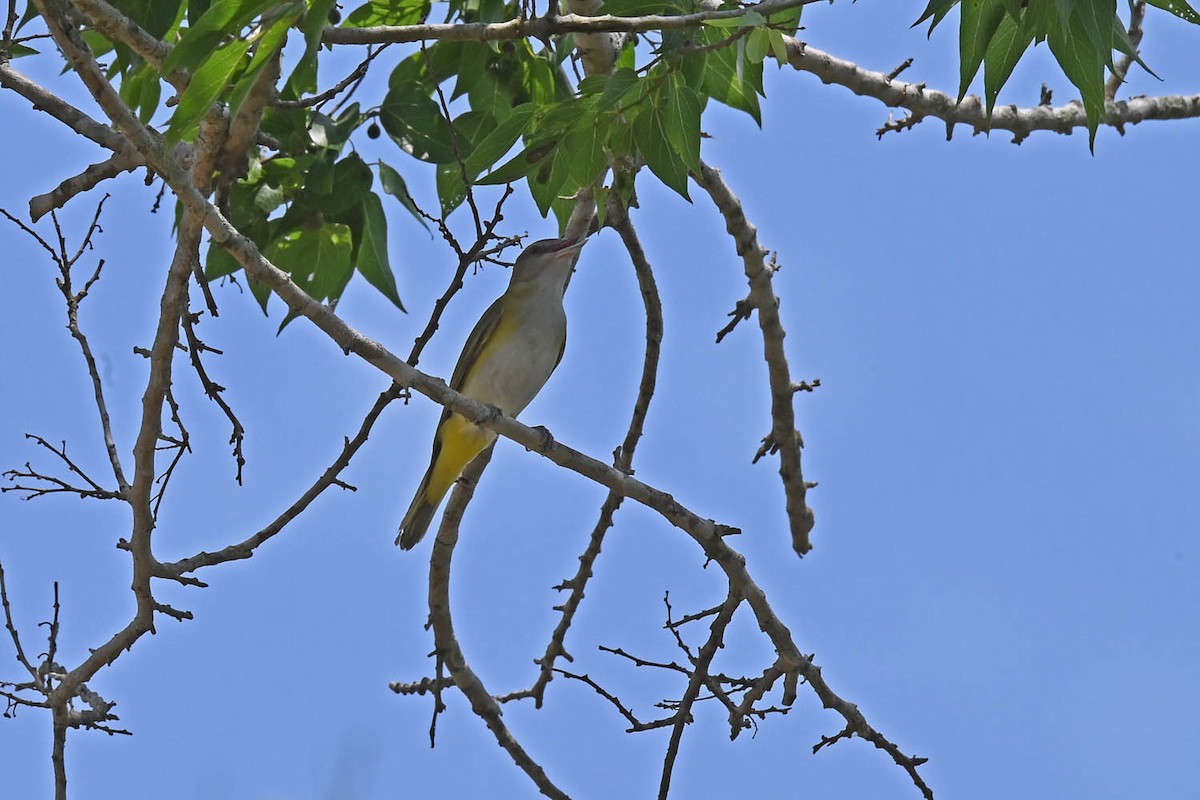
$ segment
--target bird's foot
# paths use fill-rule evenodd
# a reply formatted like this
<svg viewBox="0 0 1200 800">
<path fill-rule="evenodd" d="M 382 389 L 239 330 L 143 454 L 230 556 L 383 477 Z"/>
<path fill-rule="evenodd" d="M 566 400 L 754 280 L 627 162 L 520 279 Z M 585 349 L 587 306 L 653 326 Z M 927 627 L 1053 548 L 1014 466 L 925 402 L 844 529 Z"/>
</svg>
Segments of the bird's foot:
<svg viewBox="0 0 1200 800">
<path fill-rule="evenodd" d="M 535 450 L 542 455 L 546 455 L 554 443 L 554 439 L 550 430 L 543 426 L 536 426 L 531 429 L 537 431 L 543 440 L 534 448 L 528 448 Z"/>
</svg>

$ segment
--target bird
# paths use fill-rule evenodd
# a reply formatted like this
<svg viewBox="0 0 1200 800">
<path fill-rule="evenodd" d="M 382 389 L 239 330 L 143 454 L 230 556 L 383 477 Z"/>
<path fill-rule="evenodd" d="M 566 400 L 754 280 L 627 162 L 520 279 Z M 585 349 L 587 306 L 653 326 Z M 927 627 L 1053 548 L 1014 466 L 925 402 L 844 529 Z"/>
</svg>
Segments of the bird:
<svg viewBox="0 0 1200 800">
<path fill-rule="evenodd" d="M 478 401 L 496 407 L 509 416 L 517 416 L 541 390 L 561 360 L 565 348 L 567 325 L 563 300 L 567 284 L 588 234 L 587 230 L 577 237 L 537 240 L 526 247 L 516 259 L 506 291 L 483 313 L 468 337 L 453 372 L 449 387 Z M 443 498 L 469 463 L 496 439 L 497 434 L 445 408 L 434 434 L 430 464 L 400 525 L 396 543 L 403 550 L 411 549 L 422 540 Z"/>
</svg>

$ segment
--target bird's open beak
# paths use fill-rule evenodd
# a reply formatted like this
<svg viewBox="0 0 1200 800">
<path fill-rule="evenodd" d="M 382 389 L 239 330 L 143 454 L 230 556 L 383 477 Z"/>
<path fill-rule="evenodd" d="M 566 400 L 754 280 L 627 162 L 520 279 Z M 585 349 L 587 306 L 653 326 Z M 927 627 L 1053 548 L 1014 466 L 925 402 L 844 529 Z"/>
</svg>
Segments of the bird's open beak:
<svg viewBox="0 0 1200 800">
<path fill-rule="evenodd" d="M 581 235 L 573 239 L 561 239 L 555 247 L 553 251 L 556 255 L 562 254 L 563 255 L 577 253 L 587 241 L 590 232 L 585 230 Z"/>
</svg>

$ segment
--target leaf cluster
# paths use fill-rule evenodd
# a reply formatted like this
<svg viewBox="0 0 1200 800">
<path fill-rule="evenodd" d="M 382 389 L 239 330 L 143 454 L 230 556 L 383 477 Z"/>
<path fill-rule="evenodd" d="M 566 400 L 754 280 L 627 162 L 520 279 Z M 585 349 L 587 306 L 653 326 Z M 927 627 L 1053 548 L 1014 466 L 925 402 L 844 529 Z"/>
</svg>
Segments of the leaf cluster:
<svg viewBox="0 0 1200 800">
<path fill-rule="evenodd" d="M 1115 71 L 1113 52 L 1119 52 L 1149 70 L 1139 56 L 1118 11 L 1118 0 L 931 0 L 915 24 L 930 22 L 930 34 L 955 5 L 960 8 L 959 46 L 960 62 L 959 100 L 964 97 L 982 65 L 984 72 L 984 96 L 989 116 L 1000 91 L 1011 75 L 1016 65 L 1031 45 L 1045 41 L 1066 76 L 1080 93 L 1087 118 L 1090 146 L 1094 146 L 1095 133 L 1105 114 L 1105 71 Z M 1193 24 L 1200 24 L 1200 15 L 1184 0 L 1146 0 L 1150 5 L 1166 10 Z"/>
</svg>

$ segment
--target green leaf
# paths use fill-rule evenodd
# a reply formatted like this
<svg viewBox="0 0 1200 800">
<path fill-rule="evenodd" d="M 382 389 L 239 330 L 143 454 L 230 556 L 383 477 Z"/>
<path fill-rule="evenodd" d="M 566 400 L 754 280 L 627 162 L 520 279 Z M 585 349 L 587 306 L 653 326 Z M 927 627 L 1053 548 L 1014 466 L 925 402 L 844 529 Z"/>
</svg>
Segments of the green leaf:
<svg viewBox="0 0 1200 800">
<path fill-rule="evenodd" d="M 94 56 L 99 58 L 110 53 L 114 50 L 114 46 L 112 42 L 96 31 L 88 29 L 80 32 L 81 37 L 88 45 Z"/>
<path fill-rule="evenodd" d="M 930 25 L 927 35 L 931 35 L 934 29 L 959 0 L 929 0 L 927 7 L 920 17 L 913 23 L 912 27 L 919 25 L 925 21 L 930 19 Z"/>
<path fill-rule="evenodd" d="M 1055 26 L 1050 29 L 1047 40 L 1051 51 L 1068 78 L 1080 92 L 1087 118 L 1089 133 L 1089 148 L 1094 149 L 1095 134 L 1105 111 L 1104 70 L 1111 53 L 1105 52 L 1093 42 L 1088 33 L 1084 22 L 1077 14 L 1070 18 L 1068 27 Z"/>
<path fill-rule="evenodd" d="M 564 193 L 562 190 L 570 172 L 570 155 L 563 148 L 555 147 L 550 155 L 539 162 L 536 169 L 529 174 L 527 182 L 530 192 L 543 217 L 547 215 L 555 202 Z"/>
<path fill-rule="evenodd" d="M 194 26 L 203 14 L 207 11 L 211 4 L 210 0 L 188 0 L 187 7 L 187 20 L 189 26 Z"/>
<path fill-rule="evenodd" d="M 497 125 L 478 142 L 465 158 L 465 164 L 468 176 L 472 179 L 491 167 L 501 158 L 510 151 L 522 135 L 527 131 L 535 109 L 534 104 L 526 103 L 512 109 L 510 115 Z"/>
<path fill-rule="evenodd" d="M 1141 58 L 1128 34 L 1122 21 L 1114 15 L 1114 21 L 1113 25 L 1114 29 L 1115 39 L 1114 43 L 1117 49 L 1125 55 L 1129 57 L 1150 75 L 1158 79 L 1158 77 Z"/>
<path fill-rule="evenodd" d="M 358 249 L 357 270 L 366 280 L 397 307 L 402 311 L 406 311 L 399 296 L 393 272 L 389 262 L 387 244 L 387 222 L 381 200 L 377 194 L 371 193 L 364 197 L 362 205 L 363 225 L 363 237 Z"/>
<path fill-rule="evenodd" d="M 19 43 L 12 43 L 9 49 L 9 53 L 12 59 L 33 55 L 36 55 L 40 52 L 35 49 Z"/>
<path fill-rule="evenodd" d="M 716 28 L 734 28 L 757 27 L 764 25 L 766 21 L 764 17 L 756 11 L 749 11 L 736 17 L 720 18 L 706 20 L 702 22 L 703 25 Z"/>
<path fill-rule="evenodd" d="M 303 186 L 307 194 L 327 196 L 333 192 L 334 184 L 334 161 L 336 154 L 329 152 L 310 155 L 311 161 L 305 160 L 307 166 Z"/>
<path fill-rule="evenodd" d="M 607 202 L 610 190 L 608 186 L 598 185 L 593 188 L 596 207 L 595 213 L 598 226 L 601 231 L 605 226 L 605 222 L 607 210 Z"/>
<path fill-rule="evenodd" d="M 328 217 L 333 217 L 352 207 L 358 206 L 370 191 L 374 178 L 372 171 L 357 153 L 352 153 L 335 164 L 332 173 L 332 191 L 327 198 L 321 199 L 319 210 Z"/>
<path fill-rule="evenodd" d="M 125 15 L 137 23 L 151 35 L 157 38 L 162 38 L 173 25 L 179 13 L 181 4 L 180 0 L 112 0 L 111 4 Z"/>
<path fill-rule="evenodd" d="M 600 108 L 605 109 L 613 108 L 619 105 L 624 97 L 635 87 L 639 86 L 641 80 L 633 69 L 629 68 L 616 69 L 608 78 L 599 102 Z"/>
<path fill-rule="evenodd" d="M 27 2 L 25 10 L 17 24 L 13 32 L 14 34 L 19 33 L 26 24 L 35 18 L 40 16 L 37 6 L 32 2 Z"/>
<path fill-rule="evenodd" d="M 988 50 L 989 45 L 1002 19 L 1006 17 L 1002 0 L 962 0 L 959 38 L 960 64 L 960 84 L 958 98 L 959 102 L 964 98 Z"/>
<path fill-rule="evenodd" d="M 545 59 L 534 55 L 530 54 L 521 61 L 524 69 L 522 85 L 529 101 L 533 102 L 539 105 L 546 105 L 570 94 L 560 82 L 560 71 Z"/>
<path fill-rule="evenodd" d="M 989 45 L 984 64 L 984 84 L 987 113 L 990 117 L 1000 91 L 1011 75 L 1014 68 L 1033 40 L 1034 34 L 1030 28 L 1017 23 L 1010 15 L 1001 20 Z"/>
<path fill-rule="evenodd" d="M 600 13 L 618 16 L 671 15 L 677 15 L 680 11 L 674 4 L 665 0 L 604 0 Z"/>
<path fill-rule="evenodd" d="M 745 53 L 746 59 L 751 63 L 756 64 L 760 64 L 765 60 L 770 48 L 769 38 L 766 29 L 762 28 L 756 28 L 745 39 Z"/>
<path fill-rule="evenodd" d="M 430 98 L 415 91 L 417 86 L 394 87 L 385 97 L 381 107 L 379 119 L 384 129 L 401 148 L 417 159 L 437 164 L 454 161 L 454 153 L 450 143 L 451 131 L 439 105 Z"/>
<path fill-rule="evenodd" d="M 277 0 L 216 0 L 201 16 L 193 27 L 187 29 L 164 62 L 163 72 L 168 73 L 177 68 L 193 69 L 208 58 L 218 47 L 226 35 L 235 34 L 259 14 L 274 5 Z"/>
<path fill-rule="evenodd" d="M 195 71 L 189 84 L 181 96 L 177 107 L 170 120 L 167 141 L 172 142 L 187 140 L 194 136 L 199 122 L 207 113 L 229 83 L 234 72 L 247 52 L 250 43 L 245 40 L 233 40 L 219 48 Z"/>
<path fill-rule="evenodd" d="M 672 73 L 668 82 L 665 103 L 662 108 L 663 125 L 670 145 L 682 159 L 688 170 L 699 172 L 700 168 L 700 143 L 701 104 L 699 95 L 687 85 L 678 73 Z"/>
<path fill-rule="evenodd" d="M 1105 54 L 1106 65 L 1110 69 L 1115 69 L 1112 52 L 1116 45 L 1116 34 L 1115 27 L 1118 22 L 1116 14 L 1116 0 L 1087 0 L 1077 6 L 1077 13 L 1090 39 L 1097 49 Z"/>
<path fill-rule="evenodd" d="M 457 66 L 455 87 L 450 96 L 452 100 L 469 93 L 472 87 L 480 83 L 495 83 L 488 69 L 495 55 L 490 46 L 482 42 L 464 42 Z"/>
<path fill-rule="evenodd" d="M 585 116 L 563 141 L 563 151 L 568 161 L 567 180 L 576 188 L 591 185 L 596 182 L 607 163 L 607 159 L 604 147 L 608 133 L 607 115 L 600 117 L 594 114 Z"/>
<path fill-rule="evenodd" d="M 429 81 L 428 59 L 425 52 L 417 51 L 400 61 L 389 76 L 388 83 L 389 91 L 409 89 L 416 86 L 427 87 L 425 93 L 428 97 L 432 92 L 432 85 Z"/>
<path fill-rule="evenodd" d="M 147 125 L 157 109 L 161 92 L 158 70 L 147 64 L 143 65 L 125 76 L 120 85 L 119 94 L 126 104 L 136 111 L 141 122 Z"/>
<path fill-rule="evenodd" d="M 752 64 L 739 68 L 739 62 L 735 48 L 726 47 L 709 53 L 703 88 L 704 93 L 723 104 L 748 113 L 761 128 L 761 115 L 756 88 L 761 88 L 762 74 L 762 66 Z"/>
<path fill-rule="evenodd" d="M 781 68 L 788 63 L 788 59 L 787 44 L 783 33 L 774 29 L 767 29 L 766 31 L 772 54 L 775 58 L 779 67 Z"/>
<path fill-rule="evenodd" d="M 782 34 L 793 36 L 798 32 L 803 6 L 797 6 L 770 14 L 766 17 L 773 30 Z"/>
<path fill-rule="evenodd" d="M 336 0 L 309 0 L 309 7 L 305 14 L 302 26 L 305 42 L 305 49 L 284 87 L 282 94 L 293 99 L 315 92 L 317 88 L 317 56 L 321 41 L 321 35 L 329 20 L 330 11 L 334 7 Z"/>
<path fill-rule="evenodd" d="M 204 272 L 206 279 L 210 282 L 234 273 L 242 269 L 241 265 L 223 248 L 211 242 L 207 253 Z"/>
<path fill-rule="evenodd" d="M 1022 0 L 1002 0 L 1006 13 L 1013 18 L 1014 22 L 1018 23 L 1021 21 L 1022 13 Z"/>
<path fill-rule="evenodd" d="M 648 167 L 663 183 L 690 201 L 687 190 L 687 165 L 682 156 L 671 145 L 665 117 L 656 106 L 650 105 L 641 109 L 633 124 L 634 139 Z"/>
<path fill-rule="evenodd" d="M 514 157 L 500 167 L 494 170 L 485 176 L 474 181 L 478 185 L 495 185 L 513 182 L 525 176 L 549 155 L 553 152 L 555 143 L 551 142 L 527 147 Z"/>
<path fill-rule="evenodd" d="M 424 21 L 430 10 L 430 3 L 426 0 L 371 0 L 350 13 L 340 25 L 346 28 L 356 28 L 386 25 L 400 26 L 418 24 Z"/>
<path fill-rule="evenodd" d="M 341 143 L 338 139 L 338 130 L 337 125 L 333 119 L 316 110 L 310 112 L 309 129 L 309 135 L 312 144 L 319 148 L 334 150 L 338 150 Z"/>
<path fill-rule="evenodd" d="M 265 214 L 269 215 L 276 209 L 284 203 L 285 197 L 283 190 L 279 187 L 268 184 L 262 184 L 254 194 L 254 206 Z"/>
<path fill-rule="evenodd" d="M 288 32 L 303 10 L 298 6 L 290 9 L 270 24 L 256 43 L 255 51 L 248 66 L 239 79 L 230 95 L 230 116 L 234 117 L 263 70 L 286 43 Z"/>
<path fill-rule="evenodd" d="M 631 36 L 619 52 L 614 63 L 614 68 L 617 72 L 623 69 L 633 70 L 636 66 L 636 56 L 634 40 Z"/>
<path fill-rule="evenodd" d="M 467 193 L 467 188 L 462 176 L 462 169 L 459 163 L 453 162 L 438 165 L 436 169 L 436 185 L 443 218 L 448 216 L 465 200 Z"/>
<path fill-rule="evenodd" d="M 414 202 L 403 178 L 394 168 L 380 160 L 378 164 L 381 183 L 385 191 L 396 198 L 407 211 L 430 233 L 429 227 Z"/>
<path fill-rule="evenodd" d="M 339 223 L 326 223 L 316 227 L 303 227 L 290 230 L 275 239 L 264 251 L 264 256 L 283 271 L 287 272 L 298 286 L 315 299 L 325 302 L 340 295 L 352 272 L 351 256 L 352 238 L 349 227 Z"/>
<path fill-rule="evenodd" d="M 1195 24 L 1200 24 L 1200 14 L 1185 0 L 1147 0 L 1149 5 L 1165 10 L 1188 22 Z"/>
</svg>

